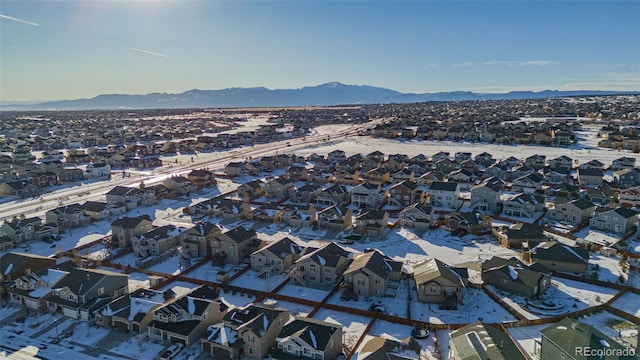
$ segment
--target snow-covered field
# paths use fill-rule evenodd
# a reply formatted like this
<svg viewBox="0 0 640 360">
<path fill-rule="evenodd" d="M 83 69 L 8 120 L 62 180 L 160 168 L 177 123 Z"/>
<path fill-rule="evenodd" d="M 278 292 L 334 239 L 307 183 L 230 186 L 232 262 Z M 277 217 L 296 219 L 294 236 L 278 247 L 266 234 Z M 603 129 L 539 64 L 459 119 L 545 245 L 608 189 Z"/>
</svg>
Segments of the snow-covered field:
<svg viewBox="0 0 640 360">
<path fill-rule="evenodd" d="M 612 306 L 634 316 L 640 318 L 640 295 L 631 292 L 627 292 L 614 302 L 613 302 Z"/>
</svg>

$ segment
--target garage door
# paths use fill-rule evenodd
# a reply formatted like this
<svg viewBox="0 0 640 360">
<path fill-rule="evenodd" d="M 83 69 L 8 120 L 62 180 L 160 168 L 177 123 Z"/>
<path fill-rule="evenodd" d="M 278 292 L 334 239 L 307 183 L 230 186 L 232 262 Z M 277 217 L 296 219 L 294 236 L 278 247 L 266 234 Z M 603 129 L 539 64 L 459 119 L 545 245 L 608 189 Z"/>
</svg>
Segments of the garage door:
<svg viewBox="0 0 640 360">
<path fill-rule="evenodd" d="M 134 323 L 133 325 L 132 323 L 133 332 L 140 333 L 141 331 L 140 329 L 141 325 L 136 323 Z"/>
<path fill-rule="evenodd" d="M 129 331 L 128 324 L 128 323 L 122 321 L 118 321 L 114 320 L 113 323 L 113 327 L 120 330 L 127 332 Z"/>
<path fill-rule="evenodd" d="M 68 317 L 73 317 L 71 318 L 77 319 L 78 317 L 76 309 L 63 308 L 63 314 Z"/>
<path fill-rule="evenodd" d="M 227 350 L 222 348 L 216 347 L 214 347 L 213 355 L 215 359 L 232 359 L 232 355 L 231 355 L 230 351 Z"/>
<path fill-rule="evenodd" d="M 186 345 L 186 343 L 185 339 L 174 337 L 170 337 L 170 343 L 172 344 L 179 343 L 183 343 L 181 344 Z"/>
</svg>

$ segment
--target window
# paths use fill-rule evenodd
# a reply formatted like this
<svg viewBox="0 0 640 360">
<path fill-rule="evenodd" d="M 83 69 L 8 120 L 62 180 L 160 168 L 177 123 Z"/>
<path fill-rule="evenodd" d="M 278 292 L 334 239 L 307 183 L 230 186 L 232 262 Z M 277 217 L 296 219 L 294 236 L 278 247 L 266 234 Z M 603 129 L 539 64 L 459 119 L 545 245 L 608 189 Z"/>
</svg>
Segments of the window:
<svg viewBox="0 0 640 360">
<path fill-rule="evenodd" d="M 362 280 L 358 280 L 357 283 L 359 285 L 364 285 L 364 281 Z"/>
<path fill-rule="evenodd" d="M 255 348 L 251 347 L 249 349 L 249 354 L 255 354 Z"/>
<path fill-rule="evenodd" d="M 251 334 L 248 337 L 248 342 L 250 343 L 254 343 L 255 341 L 255 336 Z"/>
<path fill-rule="evenodd" d="M 325 268 L 325 273 L 330 273 L 332 270 L 329 268 Z"/>
<path fill-rule="evenodd" d="M 505 279 L 501 279 L 502 286 L 503 285 L 508 285 L 508 281 Z"/>
<path fill-rule="evenodd" d="M 310 282 L 311 281 L 315 281 L 316 279 L 316 277 L 312 275 L 310 276 L 309 277 Z"/>
<path fill-rule="evenodd" d="M 304 355 L 305 355 L 309 356 L 311 353 L 311 349 L 305 347 L 304 349 L 303 347 L 303 351 Z"/>
<path fill-rule="evenodd" d="M 98 295 L 100 295 L 104 294 L 104 287 L 102 287 L 98 289 Z"/>
</svg>

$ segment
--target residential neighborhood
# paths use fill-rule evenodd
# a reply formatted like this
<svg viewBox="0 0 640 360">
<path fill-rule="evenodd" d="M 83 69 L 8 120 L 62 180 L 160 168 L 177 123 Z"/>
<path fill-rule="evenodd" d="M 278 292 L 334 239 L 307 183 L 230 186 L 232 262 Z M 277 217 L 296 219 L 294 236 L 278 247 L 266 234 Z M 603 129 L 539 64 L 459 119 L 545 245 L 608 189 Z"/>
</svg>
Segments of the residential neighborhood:
<svg viewBox="0 0 640 360">
<path fill-rule="evenodd" d="M 405 359 L 552 358 L 569 348 L 557 345 L 560 326 L 572 334 L 590 331 L 600 339 L 599 349 L 637 349 L 640 318 L 640 213 L 637 196 L 640 178 L 633 146 L 623 141 L 637 134 L 637 121 L 550 116 L 530 122 L 524 114 L 483 122 L 480 115 L 465 117 L 472 104 L 460 103 L 460 112 L 446 121 L 435 119 L 437 105 L 419 115 L 393 115 L 393 105 L 344 110 L 351 120 L 342 125 L 330 107 L 313 113 L 333 119 L 322 124 L 329 129 L 312 134 L 309 114 L 286 109 L 266 114 L 197 112 L 189 126 L 178 122 L 155 123 L 143 132 L 125 127 L 87 137 L 58 126 L 56 138 L 42 132 L 25 140 L 12 129 L 3 139 L 4 166 L 0 236 L 1 336 L 17 336 L 28 331 L 46 345 L 41 354 L 63 346 L 88 356 L 102 345 L 79 337 L 84 331 L 136 342 L 140 357 L 113 347 L 109 356 L 128 358 L 156 358 L 173 344 L 182 344 L 176 359 L 349 359 L 400 358 Z M 597 151 L 571 148 L 582 142 L 598 145 L 606 135 L 622 144 L 602 158 Z M 249 118 L 261 125 L 249 132 L 241 130 Z M 602 331 L 597 322 L 603 312 L 611 316 Z M 79 172 L 75 181 L 62 175 L 73 168 Z M 512 102 L 486 105 L 512 110 Z M 378 141 L 399 147 L 376 150 Z M 555 103 L 561 114 L 571 102 Z M 141 113 L 125 115 L 132 123 Z M 548 145 L 552 153 L 532 144 Z M 395 109 L 405 114 L 417 108 Z M 149 110 L 144 116 L 161 116 Z"/>
</svg>

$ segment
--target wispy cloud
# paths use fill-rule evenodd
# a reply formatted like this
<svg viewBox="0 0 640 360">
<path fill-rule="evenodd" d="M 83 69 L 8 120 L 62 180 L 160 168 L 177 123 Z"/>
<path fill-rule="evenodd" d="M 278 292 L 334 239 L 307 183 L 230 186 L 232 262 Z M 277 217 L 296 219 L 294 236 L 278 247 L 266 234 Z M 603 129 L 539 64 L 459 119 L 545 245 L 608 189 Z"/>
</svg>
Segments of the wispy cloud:
<svg viewBox="0 0 640 360">
<path fill-rule="evenodd" d="M 123 47 L 126 49 L 139 52 L 148 54 L 156 56 L 168 58 L 169 56 L 167 55 L 155 52 L 137 48 L 131 47 Z"/>
<path fill-rule="evenodd" d="M 452 64 L 451 66 L 456 67 L 461 67 L 484 66 L 498 65 L 515 66 L 544 66 L 548 65 L 557 64 L 557 61 L 545 60 L 521 61 L 508 61 L 500 60 L 498 61 L 481 61 L 483 62 L 472 61 L 461 63 Z"/>
<path fill-rule="evenodd" d="M 38 27 L 40 26 L 40 24 L 33 22 L 17 18 L 2 14 L 0 14 L 0 18 L 14 21 L 25 24 Z"/>
</svg>

